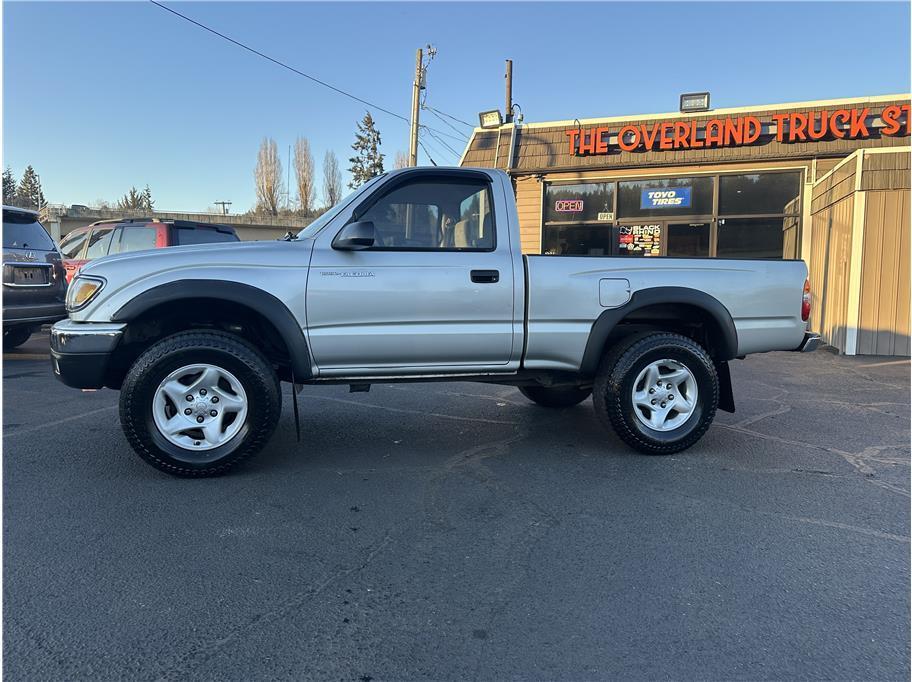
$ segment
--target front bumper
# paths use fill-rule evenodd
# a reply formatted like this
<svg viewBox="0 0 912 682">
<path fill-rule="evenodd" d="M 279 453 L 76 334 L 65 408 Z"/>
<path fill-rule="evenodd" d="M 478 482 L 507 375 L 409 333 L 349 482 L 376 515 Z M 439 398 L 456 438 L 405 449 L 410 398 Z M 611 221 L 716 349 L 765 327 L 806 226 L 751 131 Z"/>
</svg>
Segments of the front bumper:
<svg viewBox="0 0 912 682">
<path fill-rule="evenodd" d="M 822 340 L 819 334 L 811 332 L 805 332 L 803 341 L 796 351 L 801 352 L 810 352 L 815 350 L 822 344 Z"/>
<path fill-rule="evenodd" d="M 121 340 L 126 323 L 107 323 L 77 322 L 67 319 L 57 323 L 51 328 L 50 341 L 51 354 L 54 374 L 63 383 L 74 388 L 93 389 L 103 387 L 105 378 L 111 355 Z"/>
<path fill-rule="evenodd" d="M 51 302 L 53 303 L 22 305 L 7 305 L 3 307 L 3 327 L 26 325 L 36 325 L 58 321 L 68 317 L 64 302 Z"/>
</svg>

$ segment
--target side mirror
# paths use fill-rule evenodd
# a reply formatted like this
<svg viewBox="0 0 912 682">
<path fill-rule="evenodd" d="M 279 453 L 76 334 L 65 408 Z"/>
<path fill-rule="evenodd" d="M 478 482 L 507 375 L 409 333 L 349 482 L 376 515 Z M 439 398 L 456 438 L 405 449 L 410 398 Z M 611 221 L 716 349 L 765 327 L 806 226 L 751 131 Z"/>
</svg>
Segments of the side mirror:
<svg viewBox="0 0 912 682">
<path fill-rule="evenodd" d="M 340 250 L 363 250 L 374 246 L 376 233 L 373 222 L 369 221 L 361 221 L 346 224 L 332 242 L 332 248 Z"/>
</svg>

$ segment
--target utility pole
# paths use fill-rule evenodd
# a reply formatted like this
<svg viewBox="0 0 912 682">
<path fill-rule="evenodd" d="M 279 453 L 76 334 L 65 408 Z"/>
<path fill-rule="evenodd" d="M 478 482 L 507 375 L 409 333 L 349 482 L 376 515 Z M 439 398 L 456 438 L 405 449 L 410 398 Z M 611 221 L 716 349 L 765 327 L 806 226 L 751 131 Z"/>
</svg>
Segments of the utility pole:
<svg viewBox="0 0 912 682">
<path fill-rule="evenodd" d="M 506 79 L 505 104 L 505 114 L 504 119 L 506 123 L 511 123 L 513 119 L 512 88 L 512 60 L 507 58 L 506 63 L 505 81 Z"/>
<path fill-rule="evenodd" d="M 230 207 L 232 203 L 231 201 L 215 201 L 214 204 L 221 207 L 223 215 L 227 215 Z"/>
<path fill-rule="evenodd" d="M 417 166 L 417 162 L 419 130 L 420 90 L 421 90 L 423 78 L 423 51 L 419 48 L 416 54 L 416 63 L 415 74 L 413 84 L 410 130 L 409 159 L 409 166 L 413 167 Z"/>
</svg>

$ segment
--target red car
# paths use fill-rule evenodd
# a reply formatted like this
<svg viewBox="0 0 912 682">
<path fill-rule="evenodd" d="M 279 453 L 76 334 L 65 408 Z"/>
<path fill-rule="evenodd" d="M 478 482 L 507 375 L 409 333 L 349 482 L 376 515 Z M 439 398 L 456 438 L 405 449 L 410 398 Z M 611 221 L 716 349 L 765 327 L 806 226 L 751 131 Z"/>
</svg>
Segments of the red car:
<svg viewBox="0 0 912 682">
<path fill-rule="evenodd" d="M 185 245 L 234 241 L 240 241 L 233 227 L 225 225 L 176 220 L 157 221 L 152 219 L 123 219 L 100 221 L 71 231 L 64 236 L 59 245 L 68 283 L 86 262 L 103 256 L 135 251 Z"/>
</svg>

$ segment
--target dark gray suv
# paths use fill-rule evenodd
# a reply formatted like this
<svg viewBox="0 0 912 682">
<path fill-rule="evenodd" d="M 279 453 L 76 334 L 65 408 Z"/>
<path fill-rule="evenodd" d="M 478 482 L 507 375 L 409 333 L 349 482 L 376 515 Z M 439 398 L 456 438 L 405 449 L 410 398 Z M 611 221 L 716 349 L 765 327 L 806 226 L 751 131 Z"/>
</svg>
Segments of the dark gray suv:
<svg viewBox="0 0 912 682">
<path fill-rule="evenodd" d="M 2 227 L 3 251 L 3 348 L 8 349 L 22 345 L 40 325 L 66 318 L 65 299 L 67 283 L 60 253 L 48 233 L 38 220 L 38 214 L 32 210 L 3 206 Z"/>
</svg>

